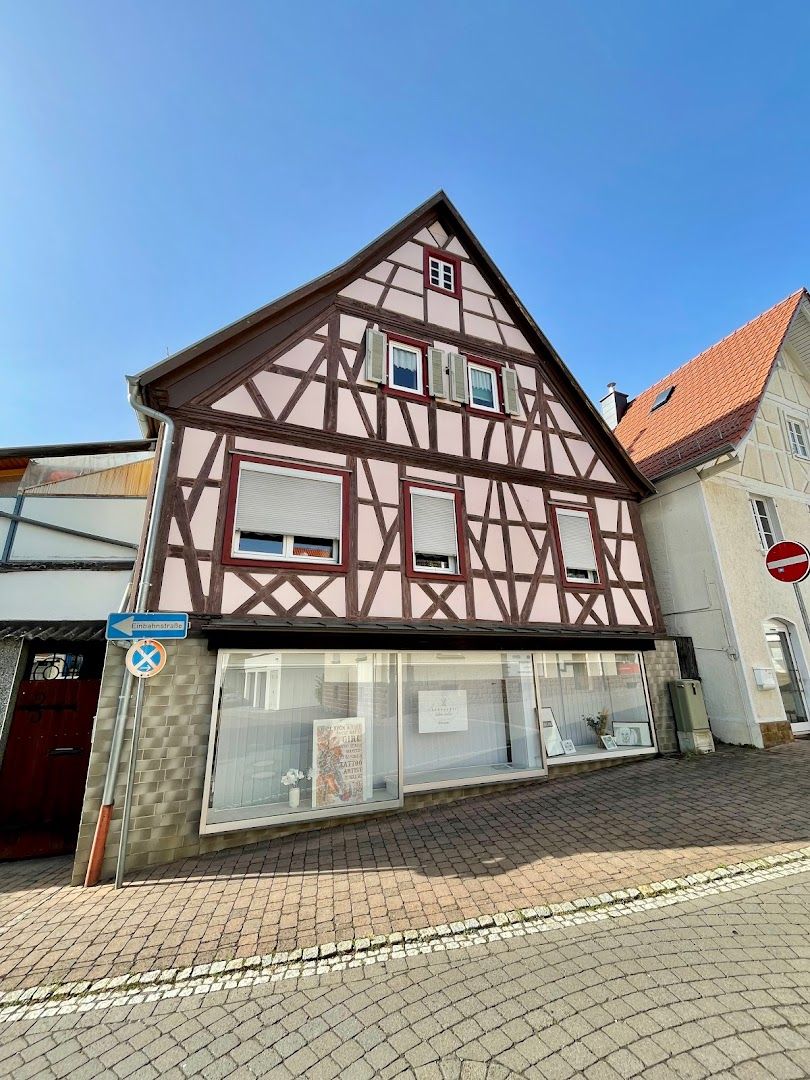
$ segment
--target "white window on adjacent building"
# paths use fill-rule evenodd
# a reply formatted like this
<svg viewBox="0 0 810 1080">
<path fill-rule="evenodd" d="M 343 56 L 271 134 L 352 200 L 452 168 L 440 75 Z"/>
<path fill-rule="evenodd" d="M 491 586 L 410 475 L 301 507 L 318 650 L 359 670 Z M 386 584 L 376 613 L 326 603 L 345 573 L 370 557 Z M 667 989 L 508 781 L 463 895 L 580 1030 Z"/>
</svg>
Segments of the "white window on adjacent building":
<svg viewBox="0 0 810 1080">
<path fill-rule="evenodd" d="M 455 267 L 453 263 L 434 256 L 430 256 L 428 261 L 429 277 L 430 284 L 434 287 L 453 293 L 456 291 L 455 274 Z"/>
<path fill-rule="evenodd" d="M 556 507 L 555 514 L 560 548 L 566 581 L 570 583 L 598 584 L 600 580 L 590 513 L 585 510 Z"/>
<path fill-rule="evenodd" d="M 802 420 L 796 418 L 786 417 L 786 425 L 790 449 L 791 453 L 800 458 L 805 459 L 810 459 L 810 439 L 808 439 L 807 427 Z"/>
<path fill-rule="evenodd" d="M 231 556 L 274 561 L 337 563 L 341 562 L 341 537 L 343 520 L 343 475 L 241 461 L 239 469 Z"/>
<path fill-rule="evenodd" d="M 775 506 L 772 499 L 760 496 L 751 496 L 751 506 L 758 535 L 762 548 L 767 551 L 780 537 L 778 522 Z"/>
<path fill-rule="evenodd" d="M 459 558 L 457 524 L 457 492 L 414 487 L 410 489 L 411 541 L 412 570 L 441 574 L 459 574 Z"/>
</svg>

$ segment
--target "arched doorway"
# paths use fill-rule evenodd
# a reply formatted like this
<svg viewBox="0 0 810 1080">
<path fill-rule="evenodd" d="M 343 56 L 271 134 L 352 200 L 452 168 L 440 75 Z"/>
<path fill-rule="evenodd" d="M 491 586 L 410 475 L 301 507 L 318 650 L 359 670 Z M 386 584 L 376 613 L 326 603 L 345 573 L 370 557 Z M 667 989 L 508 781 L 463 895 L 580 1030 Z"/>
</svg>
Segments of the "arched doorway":
<svg viewBox="0 0 810 1080">
<path fill-rule="evenodd" d="M 771 620 L 765 627 L 766 639 L 786 715 L 794 735 L 810 734 L 810 715 L 807 696 L 808 691 L 807 670 L 794 629 L 788 622 L 780 620 Z"/>
</svg>

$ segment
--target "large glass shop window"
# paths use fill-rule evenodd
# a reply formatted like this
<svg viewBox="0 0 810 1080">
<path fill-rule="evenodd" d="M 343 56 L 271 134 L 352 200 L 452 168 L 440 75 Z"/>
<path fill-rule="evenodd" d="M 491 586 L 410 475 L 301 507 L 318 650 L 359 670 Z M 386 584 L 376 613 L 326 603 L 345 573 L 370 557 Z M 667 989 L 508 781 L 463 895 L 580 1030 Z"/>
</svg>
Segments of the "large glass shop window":
<svg viewBox="0 0 810 1080">
<path fill-rule="evenodd" d="M 542 769 L 542 762 L 531 653 L 496 653 L 415 652 L 402 654 L 404 767 L 405 788 L 474 780 Z"/>
<path fill-rule="evenodd" d="M 220 708 L 213 735 L 214 744 L 204 825 L 272 823 L 277 818 L 326 816 L 399 801 L 396 655 L 367 652 L 320 652 L 237 651 L 220 653 Z"/>
<path fill-rule="evenodd" d="M 546 754 L 549 759 L 596 753 L 619 753 L 623 751 L 654 747 L 644 686 L 640 656 L 635 653 L 577 652 L 547 652 L 535 655 L 538 674 L 541 723 Z"/>
</svg>

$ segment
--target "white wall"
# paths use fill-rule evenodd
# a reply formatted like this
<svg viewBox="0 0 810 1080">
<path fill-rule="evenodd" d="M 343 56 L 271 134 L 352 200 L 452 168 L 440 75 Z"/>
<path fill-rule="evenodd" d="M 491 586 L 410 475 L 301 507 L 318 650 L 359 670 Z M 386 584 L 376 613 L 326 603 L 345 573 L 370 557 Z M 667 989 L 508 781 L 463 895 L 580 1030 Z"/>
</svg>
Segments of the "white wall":
<svg viewBox="0 0 810 1080">
<path fill-rule="evenodd" d="M 54 571 L 13 571 L 0 574 L 0 621 L 61 620 L 104 620 L 110 612 L 117 610 L 131 575 L 130 569 L 111 571 L 64 570 Z"/>
<path fill-rule="evenodd" d="M 137 498 L 112 498 L 56 496 L 26 496 L 19 513 L 23 517 L 51 523 L 83 532 L 120 540 L 136 545 L 139 541 L 145 505 L 145 500 Z M 11 561 L 71 559 L 134 559 L 133 550 L 21 523 L 17 527 L 11 554 Z"/>
<path fill-rule="evenodd" d="M 659 494 L 641 504 L 642 519 L 667 632 L 674 635 L 692 637 L 712 731 L 723 742 L 744 745 L 762 745 L 739 664 L 736 628 L 726 600 L 721 570 L 716 553 L 701 482 L 694 470 L 659 483 Z"/>
</svg>

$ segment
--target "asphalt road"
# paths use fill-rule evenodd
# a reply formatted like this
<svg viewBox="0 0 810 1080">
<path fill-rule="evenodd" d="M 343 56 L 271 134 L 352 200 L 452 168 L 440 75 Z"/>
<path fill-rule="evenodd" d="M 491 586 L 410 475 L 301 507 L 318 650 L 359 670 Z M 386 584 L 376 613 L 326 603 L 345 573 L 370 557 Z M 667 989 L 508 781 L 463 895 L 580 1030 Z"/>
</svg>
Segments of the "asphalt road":
<svg viewBox="0 0 810 1080">
<path fill-rule="evenodd" d="M 15 1078 L 163 1077 L 286 1077 L 329 1078 L 413 1077 L 418 1079 L 531 1077 L 600 1080 L 642 1076 L 647 1080 L 717 1076 L 748 1080 L 810 1077 L 810 871 L 671 906 L 530 936 L 366 966 L 319 977 L 168 1000 L 0 1024 L 0 1076 Z"/>
</svg>

